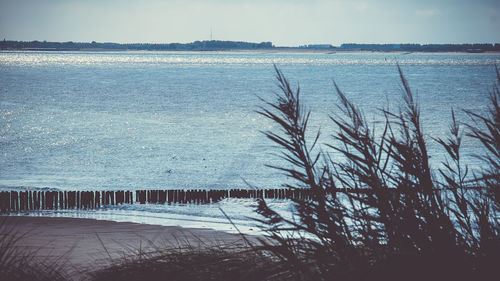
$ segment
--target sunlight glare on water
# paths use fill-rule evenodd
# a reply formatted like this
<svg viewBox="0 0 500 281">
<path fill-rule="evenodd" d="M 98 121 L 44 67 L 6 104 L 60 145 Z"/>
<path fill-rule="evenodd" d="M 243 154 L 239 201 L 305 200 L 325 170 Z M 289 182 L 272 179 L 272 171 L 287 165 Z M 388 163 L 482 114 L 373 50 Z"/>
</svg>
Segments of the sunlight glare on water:
<svg viewBox="0 0 500 281">
<path fill-rule="evenodd" d="M 326 65 L 332 66 L 355 65 L 375 66 L 380 65 L 393 65 L 396 61 L 402 65 L 454 65 L 458 66 L 491 65 L 498 63 L 498 57 L 485 55 L 473 56 L 462 54 L 450 56 L 443 54 L 422 55 L 406 54 L 352 54 L 333 53 L 329 54 L 296 54 L 256 53 L 252 54 L 242 53 L 219 53 L 215 52 L 209 53 L 183 52 L 139 52 L 108 52 L 102 53 L 88 52 L 2 52 L 2 64 L 15 66 L 70 65 L 74 66 L 99 65 L 119 65 L 124 66 L 145 64 L 152 65 L 156 64 L 209 65 L 232 65 L 236 64 L 249 65 L 259 65 L 280 64 L 313 66 Z"/>
<path fill-rule="evenodd" d="M 272 155 L 278 152 L 260 132 L 276 126 L 255 112 L 262 103 L 258 97 L 270 98 L 277 89 L 274 79 L 273 63 L 277 64 L 296 86 L 300 82 L 304 102 L 313 112 L 311 129 L 333 129 L 328 117 L 335 109 L 336 98 L 332 86 L 333 78 L 350 98 L 366 112 L 370 120 L 377 120 L 377 113 L 383 106 L 398 106 L 401 94 L 395 60 L 401 64 L 421 104 L 425 132 L 432 136 L 446 133 L 451 106 L 460 118 L 467 118 L 460 109 L 464 108 L 477 112 L 484 112 L 487 102 L 487 94 L 494 81 L 494 63 L 500 62 L 499 55 L 433 54 L 321 54 L 133 52 L 0 52 L 1 91 L 0 127 L 2 151 L 0 162 L 0 185 L 8 187 L 27 186 L 76 189 L 197 188 L 247 188 L 244 180 L 261 187 L 279 187 L 285 179 L 278 173 L 265 168 L 264 164 L 277 164 L 282 160 Z M 328 141 L 329 134 L 323 134 L 323 141 Z"/>
<path fill-rule="evenodd" d="M 312 138 L 315 130 L 322 129 L 321 143 L 329 142 L 334 128 L 328 116 L 337 110 L 333 81 L 366 113 L 368 121 L 381 121 L 380 109 L 387 107 L 395 109 L 401 104 L 401 87 L 395 62 L 400 64 L 421 105 L 424 133 L 428 142 L 432 168 L 438 168 L 445 154 L 431 137 L 446 137 L 453 107 L 460 121 L 469 121 L 462 108 L 483 115 L 487 109 L 489 92 L 495 80 L 494 64 L 500 64 L 500 54 L 443 54 L 357 53 L 343 54 L 237 53 L 139 52 L 0 52 L 0 188 L 7 189 L 19 187 L 46 187 L 69 190 L 136 189 L 215 189 L 248 188 L 247 183 L 262 188 L 277 188 L 287 181 L 282 174 L 264 165 L 285 165 L 276 155 L 280 151 L 260 132 L 278 127 L 255 112 L 263 103 L 259 97 L 272 101 L 277 90 L 273 63 L 282 69 L 293 87 L 300 85 L 303 104 L 312 111 L 310 126 Z M 477 143 L 464 140 L 464 157 L 474 168 L 481 165 L 472 155 L 477 152 Z M 134 221 L 163 212 L 150 208 L 135 210 Z M 201 207 L 202 212 L 214 213 L 218 220 L 225 220 L 219 212 Z M 224 208 L 238 210 L 239 202 L 229 201 Z M 108 210 L 105 214 L 123 215 L 120 210 Z M 251 211 L 242 211 L 246 217 Z"/>
</svg>

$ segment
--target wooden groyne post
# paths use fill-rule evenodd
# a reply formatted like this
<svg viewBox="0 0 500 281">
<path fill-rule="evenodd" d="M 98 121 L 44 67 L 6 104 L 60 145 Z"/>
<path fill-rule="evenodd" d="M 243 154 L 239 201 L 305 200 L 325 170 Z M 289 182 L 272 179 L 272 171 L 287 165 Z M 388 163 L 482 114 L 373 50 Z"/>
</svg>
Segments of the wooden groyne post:
<svg viewBox="0 0 500 281">
<path fill-rule="evenodd" d="M 122 190 L 110 191 L 46 191 L 40 190 L 0 191 L 0 213 L 14 213 L 45 210 L 91 209 L 97 209 L 107 205 L 134 204 L 174 204 L 178 203 L 187 204 L 208 204 L 217 202 L 227 198 L 253 198 L 309 200 L 311 195 L 308 189 L 276 189 L 254 190 L 244 189 L 204 190 L 200 189 L 186 190 L 179 189 L 175 190 L 135 190 L 135 192 Z"/>
</svg>

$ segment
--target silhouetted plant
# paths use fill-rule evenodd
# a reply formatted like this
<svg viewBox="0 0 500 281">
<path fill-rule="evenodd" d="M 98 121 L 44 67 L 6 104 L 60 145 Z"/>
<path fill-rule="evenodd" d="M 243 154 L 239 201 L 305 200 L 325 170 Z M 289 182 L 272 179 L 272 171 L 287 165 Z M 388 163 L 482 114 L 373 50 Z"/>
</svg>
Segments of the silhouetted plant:
<svg viewBox="0 0 500 281">
<path fill-rule="evenodd" d="M 239 247 L 228 245 L 223 245 L 210 247 L 205 245 L 205 247 L 187 245 L 174 247 L 160 247 L 153 251 L 141 252 L 126 259 L 115 260 L 114 264 L 104 269 L 89 273 L 90 280 L 96 281 L 131 280 L 175 280 L 179 281 L 184 280 L 188 281 L 203 280 L 234 280 L 249 281 L 272 280 L 288 280 L 286 276 L 282 276 L 283 269 L 281 264 L 260 252 L 248 247 Z"/>
<path fill-rule="evenodd" d="M 474 178 L 460 159 L 462 131 L 453 111 L 449 138 L 436 140 L 448 153 L 448 159 L 438 171 L 438 176 L 430 169 L 428 151 L 421 124 L 419 107 L 406 79 L 398 65 L 403 92 L 404 106 L 396 112 L 385 110 L 381 112 L 385 121 L 379 132 L 367 122 L 361 110 L 348 100 L 338 86 L 334 85 L 340 101 L 336 113 L 330 117 L 337 128 L 330 143 L 325 146 L 341 155 L 334 159 L 315 148 L 321 133 L 309 144 L 306 135 L 310 112 L 301 104 L 299 87 L 294 91 L 281 71 L 276 68 L 278 84 L 281 91 L 274 101 L 265 101 L 267 105 L 258 112 L 280 126 L 280 131 L 268 131 L 263 133 L 283 149 L 282 158 L 288 161 L 289 167 L 273 167 L 283 172 L 294 181 L 283 186 L 293 189 L 308 189 L 312 199 L 294 199 L 296 219 L 286 219 L 268 207 L 264 200 L 260 200 L 256 211 L 263 217 L 259 220 L 268 235 L 269 241 L 262 241 L 267 249 L 278 257 L 302 280 L 359 280 L 373 274 L 387 279 L 412 277 L 417 278 L 465 278 L 493 270 L 492 263 L 498 263 L 499 243 L 498 213 L 500 153 L 500 112 L 498 87 L 494 88 L 491 98 L 492 105 L 488 117 L 468 112 L 474 121 L 483 125 L 470 126 L 468 135 L 478 140 L 484 145 L 487 154 L 480 157 L 490 166 Z M 419 272 L 420 267 L 434 272 Z"/>
<path fill-rule="evenodd" d="M 488 110 L 488 114 L 484 116 L 468 111 L 467 112 L 473 121 L 473 125 L 467 125 L 469 131 L 467 135 L 477 140 L 482 144 L 484 153 L 475 156 L 483 161 L 484 165 L 472 182 L 476 187 L 475 196 L 471 197 L 472 202 L 469 206 L 472 212 L 473 216 L 476 238 L 475 250 L 473 253 L 477 258 L 477 267 L 485 272 L 495 272 L 500 264 L 500 91 L 498 87 L 500 86 L 500 74 L 497 67 L 495 67 L 496 73 L 497 83 L 490 94 L 490 104 Z"/>
<path fill-rule="evenodd" d="M 6 223 L 7 217 L 3 217 L 0 221 L 0 280 L 5 281 L 31 280 L 36 281 L 48 281 L 69 280 L 67 273 L 64 269 L 65 264 L 61 260 L 53 259 L 45 259 L 37 258 L 37 249 L 25 249 L 21 243 L 22 239 L 31 234 L 29 233 L 19 233 L 16 228 Z"/>
</svg>

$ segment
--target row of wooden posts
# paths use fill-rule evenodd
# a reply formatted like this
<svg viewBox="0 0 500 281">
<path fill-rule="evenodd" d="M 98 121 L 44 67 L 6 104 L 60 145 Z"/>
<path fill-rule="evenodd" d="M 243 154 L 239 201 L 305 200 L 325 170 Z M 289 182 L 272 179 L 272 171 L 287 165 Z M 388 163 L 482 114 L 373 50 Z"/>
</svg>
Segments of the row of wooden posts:
<svg viewBox="0 0 500 281">
<path fill-rule="evenodd" d="M 144 204 L 148 203 L 153 204 L 170 204 L 181 203 L 204 204 L 214 203 L 226 198 L 255 198 L 278 199 L 309 199 L 311 195 L 306 189 L 301 190 L 297 189 L 271 189 L 261 190 L 232 189 L 228 190 L 147 190 L 125 191 L 38 191 L 34 190 L 16 191 L 4 191 L 0 192 L 0 213 L 20 212 L 34 210 L 53 210 L 76 209 L 97 209 L 107 205 L 133 204 L 136 203 Z"/>
</svg>

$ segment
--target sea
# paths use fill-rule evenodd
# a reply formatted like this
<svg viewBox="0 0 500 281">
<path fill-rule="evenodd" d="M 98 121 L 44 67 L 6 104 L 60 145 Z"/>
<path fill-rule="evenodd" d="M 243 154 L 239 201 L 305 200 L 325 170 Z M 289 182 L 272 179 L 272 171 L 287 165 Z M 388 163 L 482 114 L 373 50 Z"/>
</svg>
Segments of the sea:
<svg viewBox="0 0 500 281">
<path fill-rule="evenodd" d="M 445 152 L 434 139 L 448 137 L 452 109 L 459 122 L 471 123 L 465 110 L 483 115 L 488 113 L 489 95 L 496 80 L 495 65 L 500 65 L 500 54 L 424 53 L 304 53 L 250 52 L 123 52 L 0 51 L 0 190 L 23 189 L 81 190 L 191 189 L 278 188 L 291 181 L 283 173 L 268 166 L 288 166 L 280 157 L 281 149 L 264 136 L 265 131 L 280 132 L 278 126 L 258 113 L 267 101 L 273 102 L 279 92 L 275 67 L 282 71 L 294 89 L 300 88 L 303 107 L 311 112 L 309 134 L 312 139 L 321 130 L 319 148 L 335 160 L 338 155 L 324 144 L 334 141 L 332 137 L 336 129 L 329 117 L 339 114 L 339 100 L 334 83 L 364 112 L 366 119 L 376 127 L 383 120 L 382 109 L 397 111 L 403 106 L 402 91 L 397 65 L 401 67 L 419 103 L 423 129 L 431 157 L 431 168 L 439 169 L 446 160 Z M 79 217 L 131 222 L 236 231 L 250 232 L 258 230 L 253 220 L 256 203 L 252 200 L 226 199 L 216 204 L 204 205 L 157 205 L 153 204 L 109 206 L 94 211 L 41 211 L 21 215 Z M 472 171 L 483 165 L 474 155 L 480 152 L 480 146 L 464 134 L 463 154 Z M 270 200 L 271 206 L 291 215 L 292 204 L 285 200 Z"/>
</svg>

